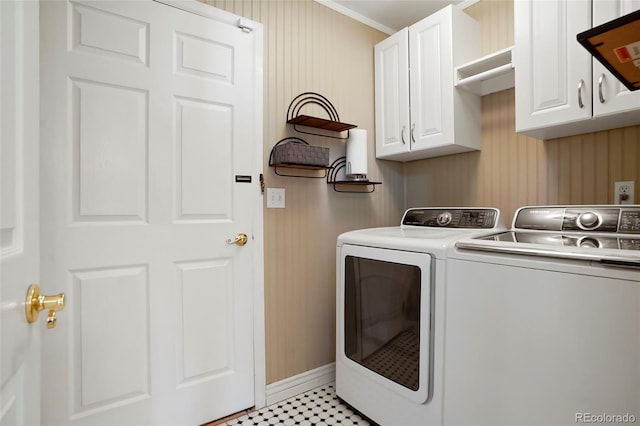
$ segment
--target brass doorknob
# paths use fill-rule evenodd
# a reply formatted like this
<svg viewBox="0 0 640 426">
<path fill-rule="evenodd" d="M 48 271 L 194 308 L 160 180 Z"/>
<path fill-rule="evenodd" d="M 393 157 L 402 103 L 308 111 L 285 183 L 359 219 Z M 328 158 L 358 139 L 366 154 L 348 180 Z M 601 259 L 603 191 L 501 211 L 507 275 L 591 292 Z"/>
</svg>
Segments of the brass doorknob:
<svg viewBox="0 0 640 426">
<path fill-rule="evenodd" d="M 56 312 L 64 309 L 65 305 L 65 294 L 61 293 L 57 295 L 49 296 L 42 295 L 39 285 L 33 284 L 28 288 L 25 304 L 25 311 L 27 320 L 29 323 L 33 323 L 38 319 L 40 311 L 47 309 L 49 310 L 47 318 L 47 327 L 51 329 L 55 327 L 57 321 L 56 316 Z"/>
<path fill-rule="evenodd" d="M 236 236 L 235 240 L 227 239 L 226 242 L 227 244 L 232 245 L 234 244 L 239 246 L 243 246 L 247 243 L 248 239 L 248 235 L 244 233 L 240 233 Z"/>
</svg>

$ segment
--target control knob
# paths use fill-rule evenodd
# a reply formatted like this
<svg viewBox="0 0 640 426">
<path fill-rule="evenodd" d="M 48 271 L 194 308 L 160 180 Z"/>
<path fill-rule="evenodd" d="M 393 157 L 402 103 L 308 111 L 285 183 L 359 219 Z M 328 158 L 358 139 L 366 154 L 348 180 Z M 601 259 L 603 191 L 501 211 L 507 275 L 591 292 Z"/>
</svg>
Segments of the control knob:
<svg viewBox="0 0 640 426">
<path fill-rule="evenodd" d="M 600 241 L 596 238 L 587 237 L 583 237 L 578 241 L 577 245 L 578 247 L 589 248 L 602 248 L 602 245 Z"/>
<path fill-rule="evenodd" d="M 452 214 L 449 212 L 442 212 L 444 213 L 440 213 L 437 217 L 437 221 L 438 225 L 442 226 L 446 226 L 450 224 L 452 220 Z"/>
<path fill-rule="evenodd" d="M 598 213 L 590 212 L 585 212 L 580 214 L 577 219 L 577 224 L 581 229 L 586 230 L 593 230 L 599 227 L 602 222 L 602 218 Z"/>
</svg>

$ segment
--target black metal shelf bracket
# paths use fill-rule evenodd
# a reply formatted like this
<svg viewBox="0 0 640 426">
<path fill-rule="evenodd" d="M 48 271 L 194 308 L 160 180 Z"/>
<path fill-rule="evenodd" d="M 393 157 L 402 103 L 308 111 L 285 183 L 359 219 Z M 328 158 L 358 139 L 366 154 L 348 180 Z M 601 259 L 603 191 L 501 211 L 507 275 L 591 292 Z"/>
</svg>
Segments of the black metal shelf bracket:
<svg viewBox="0 0 640 426">
<path fill-rule="evenodd" d="M 349 136 L 349 129 L 357 127 L 357 126 L 345 123 L 341 123 L 337 111 L 330 101 L 326 97 L 314 92 L 304 92 L 294 98 L 290 104 L 287 113 L 287 123 L 292 124 L 295 131 L 300 133 L 337 139 L 342 140 L 347 140 Z M 307 116 L 301 114 L 301 110 L 308 105 L 318 105 L 326 112 L 328 119 Z M 301 130 L 298 126 L 310 127 L 340 133 L 347 131 L 347 137 L 338 136 Z"/>
<path fill-rule="evenodd" d="M 300 115 L 300 112 L 303 107 L 309 104 L 315 104 L 321 106 L 327 113 L 331 121 L 339 122 L 340 120 L 337 111 L 327 98 L 315 92 L 304 92 L 294 98 L 289 106 L 287 113 L 287 121 L 291 120 Z"/>
<path fill-rule="evenodd" d="M 340 171 L 346 167 L 346 157 L 343 156 L 336 159 L 330 166 L 329 172 L 327 176 L 327 183 L 333 185 L 333 191 L 345 193 L 371 193 L 375 191 L 375 186 L 383 183 L 381 182 L 348 180 L 337 180 Z M 366 188 L 367 191 L 339 189 L 349 186 L 353 188 Z"/>
<path fill-rule="evenodd" d="M 298 174 L 286 174 L 279 172 L 279 168 L 284 170 L 293 169 L 297 168 L 292 166 L 291 167 L 274 165 L 274 171 L 276 175 L 284 177 L 306 178 L 311 179 L 322 179 L 327 177 L 327 168 L 320 169 L 322 168 L 313 169 L 307 168 L 298 168 L 304 170 L 310 170 L 314 171 L 319 170 L 323 170 L 324 173 L 322 175 L 314 176 L 310 176 Z"/>
</svg>

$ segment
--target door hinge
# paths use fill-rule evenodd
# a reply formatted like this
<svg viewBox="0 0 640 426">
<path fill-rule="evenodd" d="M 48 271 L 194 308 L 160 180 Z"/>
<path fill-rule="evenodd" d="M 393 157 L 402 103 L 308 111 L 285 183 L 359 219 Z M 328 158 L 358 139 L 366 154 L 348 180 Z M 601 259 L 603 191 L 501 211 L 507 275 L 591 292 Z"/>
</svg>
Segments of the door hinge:
<svg viewBox="0 0 640 426">
<path fill-rule="evenodd" d="M 261 193 L 262 194 L 264 195 L 265 187 L 264 176 L 261 172 L 259 177 Z"/>
<path fill-rule="evenodd" d="M 250 33 L 252 32 L 254 28 L 250 21 L 244 18 L 240 18 L 238 21 L 237 25 L 243 32 Z"/>
</svg>

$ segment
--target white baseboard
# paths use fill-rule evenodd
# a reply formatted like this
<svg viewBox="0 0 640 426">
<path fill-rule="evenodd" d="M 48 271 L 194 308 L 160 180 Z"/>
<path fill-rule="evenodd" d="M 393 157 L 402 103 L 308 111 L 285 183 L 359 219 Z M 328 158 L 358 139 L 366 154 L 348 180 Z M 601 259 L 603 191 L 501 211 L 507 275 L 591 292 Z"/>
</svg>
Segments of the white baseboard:
<svg viewBox="0 0 640 426">
<path fill-rule="evenodd" d="M 267 406 L 287 399 L 324 385 L 335 381 L 335 363 L 331 363 L 303 373 L 285 379 L 271 384 L 267 385 L 266 390 L 266 402 Z"/>
</svg>

